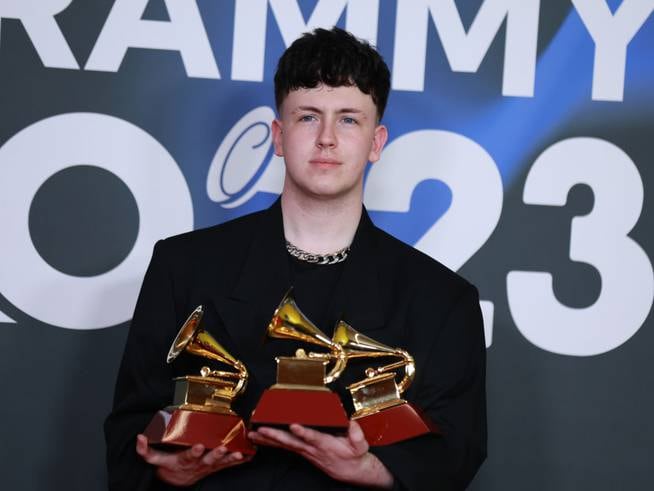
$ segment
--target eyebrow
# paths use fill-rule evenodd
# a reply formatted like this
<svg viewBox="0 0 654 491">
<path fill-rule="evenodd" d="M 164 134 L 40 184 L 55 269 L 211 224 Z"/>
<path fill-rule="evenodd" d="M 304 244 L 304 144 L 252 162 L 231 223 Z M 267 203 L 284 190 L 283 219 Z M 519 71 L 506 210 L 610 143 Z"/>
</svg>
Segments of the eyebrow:
<svg viewBox="0 0 654 491">
<path fill-rule="evenodd" d="M 292 113 L 296 113 L 302 111 L 314 112 L 323 114 L 322 110 L 314 106 L 299 106 L 292 111 Z M 350 113 L 363 114 L 363 112 L 361 109 L 353 108 L 345 107 L 347 108 L 342 108 L 337 111 L 338 114 L 346 113 Z"/>
</svg>

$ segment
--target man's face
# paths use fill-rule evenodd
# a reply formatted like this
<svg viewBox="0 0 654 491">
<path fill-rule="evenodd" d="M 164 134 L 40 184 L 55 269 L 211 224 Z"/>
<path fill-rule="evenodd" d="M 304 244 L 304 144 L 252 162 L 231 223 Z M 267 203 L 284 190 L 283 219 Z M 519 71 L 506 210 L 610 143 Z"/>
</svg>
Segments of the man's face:
<svg viewBox="0 0 654 491">
<path fill-rule="evenodd" d="M 387 139 L 386 127 L 377 124 L 376 107 L 370 95 L 364 94 L 355 86 L 332 87 L 321 85 L 315 88 L 292 90 L 284 100 L 280 109 L 280 119 L 273 122 L 272 126 L 275 154 L 284 157 L 286 166 L 285 193 L 297 193 L 301 196 L 324 199 L 361 196 L 365 166 L 368 161 L 376 162 Z"/>
</svg>

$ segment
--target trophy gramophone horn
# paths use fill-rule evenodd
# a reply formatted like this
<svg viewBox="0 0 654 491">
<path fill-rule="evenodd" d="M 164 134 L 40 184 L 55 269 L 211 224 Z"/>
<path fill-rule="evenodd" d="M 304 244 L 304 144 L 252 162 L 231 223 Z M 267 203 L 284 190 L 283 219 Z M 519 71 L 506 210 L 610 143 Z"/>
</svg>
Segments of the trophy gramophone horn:
<svg viewBox="0 0 654 491">
<path fill-rule="evenodd" d="M 167 363 L 171 363 L 183 352 L 224 363 L 238 371 L 211 370 L 207 365 L 202 367 L 199 375 L 188 375 L 175 377 L 173 404 L 158 411 L 143 432 L 151 445 L 164 447 L 185 448 L 199 443 L 209 450 L 221 446 L 225 447 L 231 452 L 241 452 L 248 460 L 257 451 L 247 437 L 247 428 L 245 422 L 231 407 L 233 400 L 245 389 L 248 373 L 243 363 L 236 359 L 207 332 L 199 327 L 203 314 L 203 306 L 198 306 L 191 314 L 182 326 L 171 346 L 167 356 Z"/>
<path fill-rule="evenodd" d="M 415 375 L 415 363 L 413 357 L 407 352 L 398 348 L 391 348 L 371 338 L 360 333 L 344 321 L 339 321 L 335 329 L 333 337 L 333 341 L 343 347 L 347 359 L 358 358 L 398 357 L 403 359 L 401 361 L 376 368 L 367 368 L 366 375 L 370 378 L 392 370 L 404 367 L 404 376 L 398 385 L 398 389 L 399 393 L 403 393 L 411 384 Z"/>
<path fill-rule="evenodd" d="M 399 348 L 391 348 L 360 333 L 341 320 L 336 327 L 333 338 L 335 342 L 343 347 L 347 358 L 363 358 L 400 357 L 400 361 L 375 368 L 367 368 L 365 372 L 366 378 L 348 386 L 355 411 L 350 418 L 358 422 L 369 446 L 383 446 L 430 433 L 437 434 L 441 432 L 436 425 L 410 402 L 399 397 L 413 381 L 415 374 L 415 361 L 409 353 Z M 395 369 L 404 368 L 404 376 L 399 385 L 395 380 L 396 376 Z"/>
<path fill-rule="evenodd" d="M 167 357 L 167 363 L 171 363 L 183 351 L 205 358 L 210 359 L 224 363 L 238 370 L 238 373 L 226 371 L 211 370 L 206 367 L 202 368 L 202 375 L 217 378 L 239 379 L 233 390 L 234 397 L 244 390 L 248 375 L 247 370 L 242 362 L 233 357 L 210 333 L 199 327 L 204 311 L 201 304 L 191 314 L 183 325 L 172 344 Z"/>
<path fill-rule="evenodd" d="M 346 357 L 342 347 L 327 336 L 301 312 L 294 299 L 291 288 L 286 294 L 275 311 L 267 329 L 267 335 L 274 338 L 298 340 L 327 348 L 331 351 L 331 355 L 327 355 L 334 359 L 334 366 L 329 373 L 325 376 L 324 383 L 329 384 L 338 378 L 346 366 Z M 325 354 L 309 353 L 310 358 L 324 358 Z"/>
<path fill-rule="evenodd" d="M 297 349 L 294 356 L 275 356 L 277 367 L 276 383 L 263 392 L 250 418 L 250 427 L 269 426 L 286 426 L 295 423 L 329 432 L 345 432 L 349 424 L 348 416 L 338 395 L 325 386 L 340 376 L 347 363 L 344 349 L 328 337 L 301 312 L 289 290 L 275 311 L 266 331 L 268 337 L 300 341 L 330 349 L 329 352 L 316 353 L 312 352 L 307 354 L 304 349 Z M 334 364 L 330 372 L 326 374 L 327 367 L 332 360 Z"/>
</svg>

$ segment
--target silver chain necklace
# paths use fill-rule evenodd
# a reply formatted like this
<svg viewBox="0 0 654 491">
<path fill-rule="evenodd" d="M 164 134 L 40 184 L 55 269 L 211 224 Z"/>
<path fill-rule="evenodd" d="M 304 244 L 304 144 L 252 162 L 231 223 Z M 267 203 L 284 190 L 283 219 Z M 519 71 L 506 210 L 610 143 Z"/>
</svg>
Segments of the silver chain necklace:
<svg viewBox="0 0 654 491">
<path fill-rule="evenodd" d="M 333 253 L 327 254 L 313 254 L 300 249 L 288 241 L 286 241 L 286 249 L 290 255 L 302 261 L 322 265 L 328 265 L 343 262 L 348 256 L 350 249 L 350 245 Z"/>
</svg>

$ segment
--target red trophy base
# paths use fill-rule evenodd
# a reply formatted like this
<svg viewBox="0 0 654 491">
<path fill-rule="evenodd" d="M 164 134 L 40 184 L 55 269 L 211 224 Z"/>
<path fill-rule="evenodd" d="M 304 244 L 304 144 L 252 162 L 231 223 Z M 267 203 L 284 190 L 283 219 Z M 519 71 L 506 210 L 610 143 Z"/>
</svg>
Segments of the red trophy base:
<svg viewBox="0 0 654 491">
<path fill-rule="evenodd" d="M 254 455 L 256 451 L 254 447 L 247 438 L 247 429 L 242 419 L 234 414 L 225 414 L 178 409 L 172 410 L 161 410 L 157 412 L 143 433 L 152 445 L 160 447 L 190 447 L 195 444 L 202 444 L 208 449 L 224 446 L 231 452 L 240 452 L 244 455 Z"/>
<path fill-rule="evenodd" d="M 409 403 L 405 403 L 384 409 L 374 413 L 353 418 L 361 427 L 369 446 L 382 446 L 405 440 L 429 433 L 440 434 L 439 428 L 425 416 Z"/>
<path fill-rule="evenodd" d="M 291 424 L 299 424 L 317 429 L 322 431 L 335 433 L 348 430 L 349 420 L 338 395 L 328 390 L 275 389 L 271 388 L 263 393 L 250 419 L 250 425 L 255 428 L 261 426 L 285 427 Z"/>
</svg>

